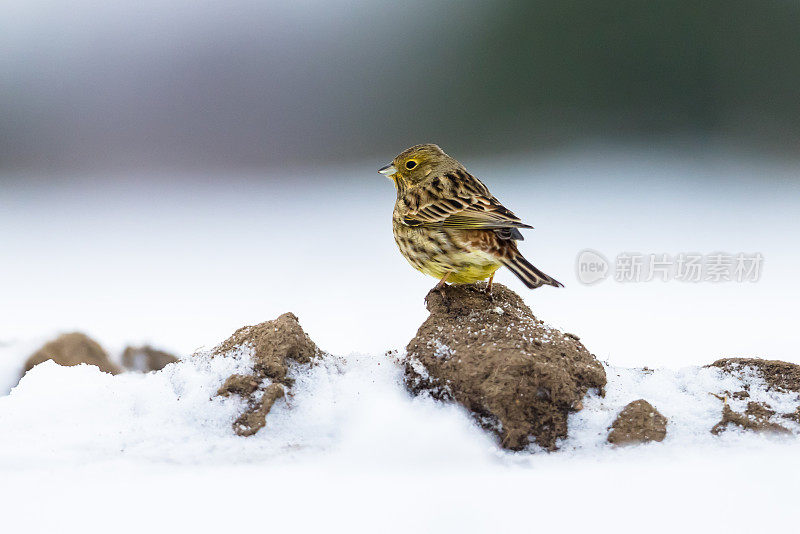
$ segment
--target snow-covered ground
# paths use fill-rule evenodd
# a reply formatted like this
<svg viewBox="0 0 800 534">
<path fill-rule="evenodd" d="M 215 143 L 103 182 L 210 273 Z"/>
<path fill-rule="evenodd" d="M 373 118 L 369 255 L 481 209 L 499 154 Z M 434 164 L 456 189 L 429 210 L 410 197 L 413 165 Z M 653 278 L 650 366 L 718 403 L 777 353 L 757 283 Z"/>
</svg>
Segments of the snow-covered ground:
<svg viewBox="0 0 800 534">
<path fill-rule="evenodd" d="M 512 209 L 536 227 L 520 246 L 535 264 L 567 285 L 528 292 L 507 272 L 497 278 L 521 294 L 540 318 L 579 337 L 606 364 L 610 384 L 605 398 L 590 396 L 570 421 L 571 434 L 557 454 L 502 453 L 461 409 L 407 396 L 387 349 L 403 349 L 427 314 L 421 300 L 433 281 L 413 271 L 396 252 L 388 223 L 394 192 L 370 162 L 359 167 L 276 176 L 209 176 L 198 182 L 186 176 L 70 177 L 49 186 L 37 175 L 3 182 L 0 200 L 3 258 L 0 264 L 0 394 L 16 385 L 23 359 L 58 332 L 81 329 L 117 355 L 125 344 L 146 342 L 178 352 L 185 360 L 156 373 L 109 376 L 89 367 L 61 368 L 48 362 L 31 371 L 9 395 L 0 396 L 0 523 L 4 531 L 65 530 L 196 530 L 293 528 L 439 531 L 532 530 L 676 530 L 750 531 L 788 525 L 800 486 L 800 447 L 797 438 L 774 438 L 732 431 L 713 437 L 708 430 L 719 420 L 722 402 L 712 394 L 741 389 L 737 380 L 701 366 L 724 356 L 757 356 L 798 362 L 794 308 L 800 294 L 795 278 L 800 256 L 793 242 L 800 233 L 798 165 L 693 153 L 582 151 L 531 162 L 465 162 Z M 215 345 L 240 326 L 271 319 L 286 311 L 294 311 L 315 343 L 342 358 L 299 373 L 294 398 L 277 403 L 264 430 L 249 439 L 233 436 L 229 425 L 241 407 L 236 399 L 211 398 L 225 376 L 250 364 L 245 359 L 189 357 L 196 349 Z M 757 283 L 604 282 L 590 287 L 577 282 L 574 260 L 587 247 L 613 258 L 617 253 L 761 252 L 765 269 Z M 604 444 L 607 427 L 620 407 L 643 396 L 670 419 L 664 443 L 616 449 Z M 790 397 L 755 391 L 756 399 L 789 406 Z"/>
<path fill-rule="evenodd" d="M 607 368 L 609 384 L 605 399 L 590 395 L 583 410 L 570 418 L 571 434 L 558 453 L 502 453 L 460 408 L 406 395 L 398 368 L 388 356 L 351 356 L 297 371 L 293 398 L 277 402 L 263 431 L 248 439 L 234 436 L 229 426 L 243 407 L 237 399 L 212 397 L 229 373 L 247 370 L 248 359 L 196 356 L 154 373 L 111 376 L 87 366 L 64 368 L 48 362 L 30 371 L 11 395 L 0 399 L 0 469 L 3 473 L 0 502 L 15 503 L 11 524 L 56 528 L 75 520 L 94 528 L 113 523 L 115 530 L 136 531 L 156 520 L 160 528 L 216 530 L 232 522 L 272 527 L 314 527 L 337 531 L 364 530 L 478 531 L 530 524 L 548 528 L 610 530 L 643 525 L 656 532 L 681 526 L 745 531 L 757 525 L 779 525 L 790 516 L 800 484 L 800 446 L 796 439 L 760 436 L 731 430 L 718 437 L 708 431 L 720 418 L 722 402 L 712 394 L 741 390 L 741 382 L 714 369 L 692 367 L 677 371 Z M 610 422 L 623 404 L 640 397 L 649 398 L 670 421 L 664 443 L 616 449 L 604 442 Z M 754 398 L 788 406 L 797 396 L 750 390 Z M 746 505 L 753 515 L 742 517 L 740 507 Z M 48 513 L 36 512 L 46 501 Z"/>
</svg>

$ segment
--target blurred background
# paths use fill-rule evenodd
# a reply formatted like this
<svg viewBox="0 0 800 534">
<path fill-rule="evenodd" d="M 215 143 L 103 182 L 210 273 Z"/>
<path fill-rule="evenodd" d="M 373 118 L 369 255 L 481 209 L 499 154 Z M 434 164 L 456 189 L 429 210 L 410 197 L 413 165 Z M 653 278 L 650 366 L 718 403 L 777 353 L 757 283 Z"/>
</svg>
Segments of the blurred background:
<svg viewBox="0 0 800 534">
<path fill-rule="evenodd" d="M 425 315 L 421 300 L 433 281 L 411 270 L 393 247 L 389 219 L 395 193 L 375 170 L 412 143 L 436 142 L 486 181 L 501 200 L 536 227 L 522 246 L 534 263 L 568 285 L 562 293 L 546 288 L 525 295 L 540 317 L 577 333 L 597 355 L 623 364 L 699 364 L 733 352 L 794 359 L 787 311 L 799 295 L 795 278 L 800 132 L 800 4 L 794 1 L 610 2 L 570 1 L 438 2 L 139 0 L 95 1 L 5 0 L 0 25 L 0 299 L 0 343 L 17 348 L 63 330 L 80 329 L 113 347 L 128 341 L 150 341 L 184 354 L 219 341 L 235 328 L 293 310 L 321 346 L 343 353 L 403 347 Z M 574 275 L 575 256 L 588 247 L 612 257 L 621 252 L 763 252 L 765 273 L 758 284 L 652 284 L 580 286 Z M 523 290 L 509 274 L 499 281 Z"/>
<path fill-rule="evenodd" d="M 0 160 L 3 169 L 256 168 L 337 162 L 387 156 L 421 140 L 436 140 L 456 153 L 492 156 L 521 151 L 548 150 L 590 140 L 605 142 L 655 140 L 734 143 L 745 149 L 795 152 L 800 128 L 800 4 L 783 0 L 677 2 L 510 1 L 506 2 L 444 1 L 371 2 L 358 0 L 275 2 L 260 0 L 142 0 L 90 1 L 6 0 L 0 27 L 0 71 L 3 85 Z"/>
</svg>

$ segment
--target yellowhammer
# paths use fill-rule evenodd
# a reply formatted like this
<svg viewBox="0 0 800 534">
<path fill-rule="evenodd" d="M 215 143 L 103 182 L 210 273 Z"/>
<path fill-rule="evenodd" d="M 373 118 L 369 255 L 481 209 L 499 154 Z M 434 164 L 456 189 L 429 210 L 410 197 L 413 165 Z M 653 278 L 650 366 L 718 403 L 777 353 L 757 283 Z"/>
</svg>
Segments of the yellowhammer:
<svg viewBox="0 0 800 534">
<path fill-rule="evenodd" d="M 533 266 L 519 253 L 515 241 L 524 239 L 518 228 L 532 228 L 507 209 L 493 196 L 482 182 L 473 176 L 457 161 L 443 152 L 436 144 L 424 144 L 411 147 L 401 153 L 388 165 L 378 170 L 393 180 L 397 190 L 397 197 L 393 214 L 393 229 L 395 240 L 402 254 L 413 267 L 440 280 L 436 287 L 441 288 L 445 282 L 468 284 L 489 278 L 487 289 L 490 292 L 494 273 L 504 264 L 530 289 L 547 284 L 558 288 L 563 285 Z"/>
</svg>

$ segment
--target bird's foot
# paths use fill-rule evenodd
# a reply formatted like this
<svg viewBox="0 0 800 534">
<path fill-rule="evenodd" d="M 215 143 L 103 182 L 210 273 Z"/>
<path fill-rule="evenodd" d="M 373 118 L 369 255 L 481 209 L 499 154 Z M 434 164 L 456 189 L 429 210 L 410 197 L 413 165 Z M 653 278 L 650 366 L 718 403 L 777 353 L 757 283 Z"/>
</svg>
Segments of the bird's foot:
<svg viewBox="0 0 800 534">
<path fill-rule="evenodd" d="M 484 295 L 485 298 L 490 302 L 494 302 L 494 295 L 490 285 L 483 286 L 481 282 L 475 284 L 476 291 Z"/>
<path fill-rule="evenodd" d="M 426 306 L 428 302 L 428 298 L 432 296 L 434 292 L 438 292 L 445 307 L 449 309 L 450 305 L 449 298 L 446 293 L 446 280 L 449 273 L 448 273 L 434 286 L 425 298 Z"/>
<path fill-rule="evenodd" d="M 433 289 L 438 290 L 442 297 L 444 298 L 446 297 L 445 290 L 446 285 L 446 281 L 450 273 L 446 273 L 440 280 Z"/>
</svg>

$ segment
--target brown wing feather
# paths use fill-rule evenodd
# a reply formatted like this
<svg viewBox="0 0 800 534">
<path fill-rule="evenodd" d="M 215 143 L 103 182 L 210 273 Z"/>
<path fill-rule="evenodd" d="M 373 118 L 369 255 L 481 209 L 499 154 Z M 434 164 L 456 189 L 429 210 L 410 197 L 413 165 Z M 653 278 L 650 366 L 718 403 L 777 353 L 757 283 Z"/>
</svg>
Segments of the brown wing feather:
<svg viewBox="0 0 800 534">
<path fill-rule="evenodd" d="M 462 170 L 459 170 L 429 179 L 405 194 L 406 205 L 410 208 L 403 218 L 403 222 L 409 226 L 442 227 L 473 229 L 533 228 L 520 220 L 516 215 L 501 204 L 477 178 Z"/>
<path fill-rule="evenodd" d="M 528 288 L 533 289 L 545 285 L 557 287 L 564 287 L 561 283 L 543 272 L 533 265 L 520 254 L 516 244 L 512 241 L 505 240 L 494 232 L 482 231 L 466 231 L 462 236 L 465 245 L 469 248 L 483 251 L 492 255 L 516 275 Z"/>
</svg>

